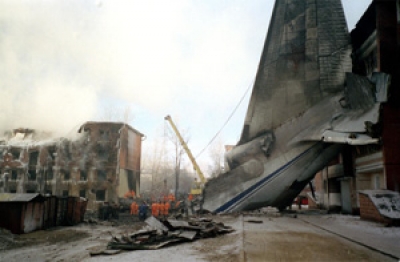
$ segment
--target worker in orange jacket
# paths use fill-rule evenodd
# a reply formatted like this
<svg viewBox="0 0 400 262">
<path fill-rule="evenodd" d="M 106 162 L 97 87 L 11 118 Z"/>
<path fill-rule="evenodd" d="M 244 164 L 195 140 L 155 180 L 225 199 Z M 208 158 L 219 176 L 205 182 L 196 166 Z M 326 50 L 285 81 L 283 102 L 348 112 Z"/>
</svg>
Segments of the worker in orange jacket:
<svg viewBox="0 0 400 262">
<path fill-rule="evenodd" d="M 134 190 L 131 190 L 129 191 L 124 194 L 124 198 L 135 198 L 136 195 Z"/>
<path fill-rule="evenodd" d="M 193 200 L 193 195 L 190 193 L 188 196 L 188 200 L 191 201 Z"/>
<path fill-rule="evenodd" d="M 153 202 L 151 208 L 152 216 L 157 217 L 158 217 L 158 204 L 155 202 Z"/>
<path fill-rule="evenodd" d="M 138 206 L 136 202 L 134 201 L 133 201 L 130 207 L 130 214 L 133 215 L 137 215 L 138 213 Z"/>
<path fill-rule="evenodd" d="M 164 215 L 167 217 L 169 215 L 170 203 L 168 202 L 165 203 L 164 211 Z"/>
<path fill-rule="evenodd" d="M 159 213 L 162 218 L 165 214 L 164 211 L 165 213 L 165 204 L 162 202 L 160 202 L 159 205 Z"/>
<path fill-rule="evenodd" d="M 168 201 L 172 202 L 173 201 L 175 200 L 173 194 L 169 194 L 168 197 Z"/>
</svg>

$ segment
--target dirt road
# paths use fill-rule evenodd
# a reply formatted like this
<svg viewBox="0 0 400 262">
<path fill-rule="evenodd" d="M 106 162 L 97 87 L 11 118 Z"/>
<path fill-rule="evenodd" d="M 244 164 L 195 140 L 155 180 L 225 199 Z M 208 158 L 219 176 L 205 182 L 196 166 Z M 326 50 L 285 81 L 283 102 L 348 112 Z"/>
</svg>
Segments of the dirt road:
<svg viewBox="0 0 400 262">
<path fill-rule="evenodd" d="M 108 256 L 100 256 L 90 257 L 89 251 L 104 248 L 112 235 L 133 232 L 144 225 L 141 223 L 130 223 L 126 225 L 98 225 L 84 224 L 74 227 L 57 228 L 52 230 L 39 231 L 19 236 L 13 236 L 4 232 L 0 233 L 0 261 L 94 261 L 98 262 L 105 261 L 398 261 L 394 259 L 320 229 L 293 216 L 267 215 L 214 216 L 213 220 L 222 222 L 233 227 L 237 230 L 230 234 L 208 239 L 202 239 L 195 242 L 187 243 L 151 251 L 130 251 Z"/>
</svg>

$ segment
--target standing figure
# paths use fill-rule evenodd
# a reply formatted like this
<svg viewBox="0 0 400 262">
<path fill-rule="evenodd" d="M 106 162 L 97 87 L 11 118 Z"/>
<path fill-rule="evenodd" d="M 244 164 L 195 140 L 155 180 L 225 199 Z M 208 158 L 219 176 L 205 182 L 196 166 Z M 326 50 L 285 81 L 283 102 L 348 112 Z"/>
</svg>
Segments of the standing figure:
<svg viewBox="0 0 400 262">
<path fill-rule="evenodd" d="M 139 219 L 140 221 L 144 221 L 147 217 L 148 206 L 145 202 L 141 202 L 143 203 L 139 206 Z"/>
<path fill-rule="evenodd" d="M 153 202 L 151 208 L 152 216 L 157 217 L 158 217 L 158 204 L 155 202 Z"/>
<path fill-rule="evenodd" d="M 164 209 L 164 213 L 165 217 L 168 217 L 169 214 L 170 204 L 168 201 L 165 203 Z"/>
<path fill-rule="evenodd" d="M 137 205 L 135 201 L 133 201 L 130 206 L 130 214 L 133 215 L 138 214 L 136 213 L 137 207 Z"/>
</svg>

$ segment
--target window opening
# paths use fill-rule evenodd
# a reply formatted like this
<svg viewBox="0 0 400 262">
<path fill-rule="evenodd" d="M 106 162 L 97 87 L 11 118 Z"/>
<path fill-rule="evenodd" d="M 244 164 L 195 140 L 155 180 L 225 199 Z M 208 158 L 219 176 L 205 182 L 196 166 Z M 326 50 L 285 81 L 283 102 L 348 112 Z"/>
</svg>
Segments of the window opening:
<svg viewBox="0 0 400 262">
<path fill-rule="evenodd" d="M 105 190 L 97 190 L 96 193 L 96 200 L 99 201 L 105 201 Z"/>
</svg>

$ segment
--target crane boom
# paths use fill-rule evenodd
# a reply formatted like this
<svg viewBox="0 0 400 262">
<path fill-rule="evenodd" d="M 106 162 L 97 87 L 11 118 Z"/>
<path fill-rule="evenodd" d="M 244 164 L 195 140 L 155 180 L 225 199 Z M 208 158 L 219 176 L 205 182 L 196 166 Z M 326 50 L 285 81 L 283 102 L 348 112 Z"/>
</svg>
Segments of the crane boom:
<svg viewBox="0 0 400 262">
<path fill-rule="evenodd" d="M 206 180 L 201 170 L 191 152 L 186 143 L 183 139 L 181 135 L 173 121 L 170 115 L 167 115 L 165 118 L 170 124 L 175 133 L 179 140 L 182 146 L 185 150 L 195 170 L 200 178 L 202 184 L 206 184 Z"/>
</svg>

